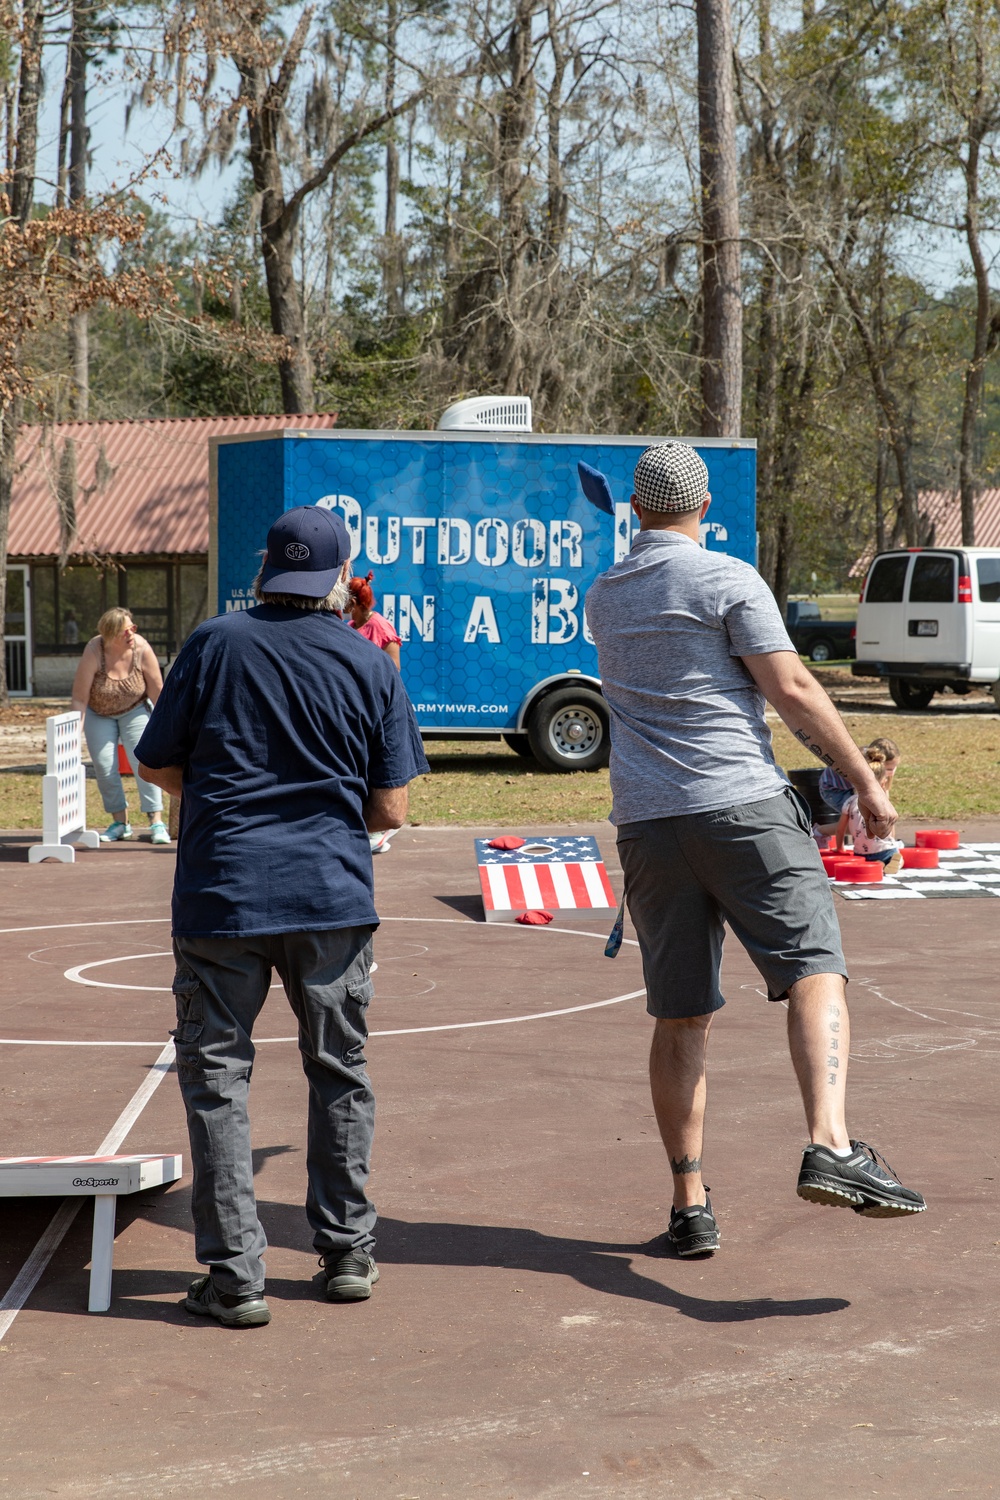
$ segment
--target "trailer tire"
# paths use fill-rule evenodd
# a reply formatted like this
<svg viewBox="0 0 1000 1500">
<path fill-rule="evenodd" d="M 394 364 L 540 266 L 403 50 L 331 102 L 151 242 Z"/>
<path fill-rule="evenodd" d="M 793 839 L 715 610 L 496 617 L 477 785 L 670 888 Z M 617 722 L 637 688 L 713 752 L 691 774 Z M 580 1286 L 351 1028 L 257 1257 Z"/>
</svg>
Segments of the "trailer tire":
<svg viewBox="0 0 1000 1500">
<path fill-rule="evenodd" d="M 899 709 L 922 710 L 928 707 L 937 689 L 937 684 L 925 684 L 898 677 L 888 678 L 889 693 L 894 703 Z"/>
<path fill-rule="evenodd" d="M 532 751 L 526 733 L 504 733 L 501 737 L 502 741 L 519 756 L 528 759 L 532 758 Z"/>
<path fill-rule="evenodd" d="M 534 706 L 528 720 L 528 741 L 534 757 L 546 769 L 563 772 L 598 769 L 608 764 L 610 753 L 610 730 L 607 706 L 599 693 L 583 688 L 564 688 L 549 693 Z"/>
</svg>

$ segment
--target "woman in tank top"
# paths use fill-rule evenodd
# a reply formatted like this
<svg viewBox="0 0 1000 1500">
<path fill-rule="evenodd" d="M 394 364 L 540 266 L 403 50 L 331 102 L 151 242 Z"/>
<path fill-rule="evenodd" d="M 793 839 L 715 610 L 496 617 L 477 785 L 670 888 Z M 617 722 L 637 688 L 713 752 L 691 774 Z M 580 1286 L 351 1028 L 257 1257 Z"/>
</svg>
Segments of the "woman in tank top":
<svg viewBox="0 0 1000 1500">
<path fill-rule="evenodd" d="M 73 684 L 71 706 L 84 714 L 84 732 L 103 804 L 113 821 L 100 838 L 110 842 L 132 838 L 132 830 L 128 817 L 127 800 L 118 764 L 118 746 L 123 745 L 135 778 L 141 808 L 149 819 L 151 843 L 169 844 L 169 834 L 162 817 L 162 792 L 139 776 L 135 748 L 149 720 L 149 703 L 155 704 L 162 687 L 162 677 L 155 651 L 137 632 L 129 611 L 114 607 L 103 614 L 98 622 L 98 635 L 92 638 L 84 649 Z"/>
</svg>

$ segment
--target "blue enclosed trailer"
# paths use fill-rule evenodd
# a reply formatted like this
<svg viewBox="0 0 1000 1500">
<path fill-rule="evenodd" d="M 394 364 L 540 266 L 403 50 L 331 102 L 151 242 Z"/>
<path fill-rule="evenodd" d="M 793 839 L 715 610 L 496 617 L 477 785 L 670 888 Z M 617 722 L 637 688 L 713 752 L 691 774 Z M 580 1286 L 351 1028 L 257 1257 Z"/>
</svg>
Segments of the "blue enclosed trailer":
<svg viewBox="0 0 1000 1500">
<path fill-rule="evenodd" d="M 586 769 L 607 760 L 607 715 L 600 693 L 596 652 L 584 619 L 583 598 L 592 580 L 628 552 L 635 525 L 629 502 L 634 464 L 653 439 L 478 431 L 301 431 L 290 429 L 211 441 L 210 612 L 228 612 L 252 605 L 251 587 L 269 526 L 281 511 L 307 503 L 339 510 L 349 530 L 357 573 L 373 570 L 377 609 L 389 619 L 402 639 L 402 673 L 426 737 L 503 737 L 555 769 Z M 704 546 L 755 562 L 755 444 L 749 441 L 691 440 L 708 466 L 713 503 L 703 528 Z M 580 461 L 604 473 L 609 483 L 614 514 L 597 509 L 583 494 L 578 469 Z"/>
</svg>

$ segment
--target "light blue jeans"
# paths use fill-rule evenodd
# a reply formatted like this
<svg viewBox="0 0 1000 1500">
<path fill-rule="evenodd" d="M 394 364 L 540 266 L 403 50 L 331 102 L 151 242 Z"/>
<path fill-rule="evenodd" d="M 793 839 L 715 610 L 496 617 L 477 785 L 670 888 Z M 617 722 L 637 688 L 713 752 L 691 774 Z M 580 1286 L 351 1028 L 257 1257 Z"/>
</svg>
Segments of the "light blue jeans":
<svg viewBox="0 0 1000 1500">
<path fill-rule="evenodd" d="M 127 807 L 127 799 L 118 766 L 118 743 L 123 745 L 136 780 L 141 810 L 147 814 L 162 812 L 162 791 L 139 776 L 135 748 L 151 717 L 145 701 L 123 714 L 114 716 L 99 715 L 88 707 L 84 719 L 84 734 L 105 810 L 113 816 Z"/>
</svg>

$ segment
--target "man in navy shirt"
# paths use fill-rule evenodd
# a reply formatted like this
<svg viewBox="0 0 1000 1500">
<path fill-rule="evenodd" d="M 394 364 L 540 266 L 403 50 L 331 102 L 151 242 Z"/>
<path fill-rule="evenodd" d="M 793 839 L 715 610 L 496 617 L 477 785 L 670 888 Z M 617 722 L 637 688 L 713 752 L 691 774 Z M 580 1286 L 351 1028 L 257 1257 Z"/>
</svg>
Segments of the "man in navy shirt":
<svg viewBox="0 0 1000 1500">
<path fill-rule="evenodd" d="M 332 1302 L 366 1299 L 379 1274 L 372 1256 L 376 1212 L 366 1193 L 374 1123 L 374 1097 L 364 1061 L 375 911 L 369 833 L 401 826 L 407 814 L 409 780 L 429 770 L 411 707 L 394 664 L 339 616 L 349 604 L 350 545 L 345 526 L 332 512 L 305 505 L 286 512 L 269 531 L 266 558 L 253 587 L 258 607 L 210 619 L 193 632 L 178 656 L 137 751 L 143 777 L 183 799 L 173 898 L 177 1066 L 190 1134 L 197 1259 L 210 1270 L 190 1287 L 184 1307 L 229 1326 L 258 1326 L 271 1320 L 263 1295 L 265 1238 L 255 1207 L 247 1100 L 254 1053 L 252 1030 L 276 969 L 296 1017 L 309 1098 L 306 1210 Z"/>
</svg>

